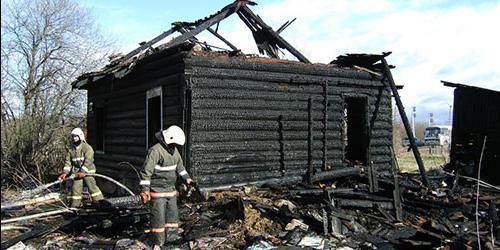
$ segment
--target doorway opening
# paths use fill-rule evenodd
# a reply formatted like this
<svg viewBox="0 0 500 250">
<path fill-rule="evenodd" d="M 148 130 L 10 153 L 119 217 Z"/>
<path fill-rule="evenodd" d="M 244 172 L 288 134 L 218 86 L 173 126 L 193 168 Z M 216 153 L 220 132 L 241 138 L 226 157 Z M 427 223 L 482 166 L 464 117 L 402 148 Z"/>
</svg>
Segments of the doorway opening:
<svg viewBox="0 0 500 250">
<path fill-rule="evenodd" d="M 344 102 L 342 122 L 342 134 L 344 153 L 344 161 L 352 165 L 367 165 L 368 157 L 369 137 L 368 139 L 367 98 L 365 97 L 345 97 Z"/>
</svg>

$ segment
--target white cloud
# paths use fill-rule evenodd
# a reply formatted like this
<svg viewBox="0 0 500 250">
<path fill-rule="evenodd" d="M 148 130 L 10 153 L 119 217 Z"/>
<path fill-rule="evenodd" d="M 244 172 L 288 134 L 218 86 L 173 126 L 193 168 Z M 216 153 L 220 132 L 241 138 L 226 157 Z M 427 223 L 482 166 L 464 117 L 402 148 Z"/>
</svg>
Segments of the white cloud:
<svg viewBox="0 0 500 250">
<path fill-rule="evenodd" d="M 397 83 L 406 85 L 400 94 L 406 107 L 416 106 L 432 112 L 447 114 L 448 104 L 452 103 L 453 88 L 444 87 L 439 80 L 445 80 L 500 90 L 500 65 L 497 61 L 499 57 L 500 32 L 496 31 L 500 22 L 500 3 L 495 5 L 461 6 L 447 6 L 445 1 L 428 3 L 420 2 L 407 3 L 403 6 L 387 1 L 341 1 L 317 0 L 305 2 L 298 0 L 286 0 L 252 9 L 275 29 L 285 21 L 297 17 L 295 23 L 282 33 L 283 37 L 313 62 L 328 63 L 337 56 L 347 53 L 380 53 L 384 51 L 394 51 L 388 58 L 388 62 L 396 66 L 393 75 Z M 237 40 L 242 34 L 240 30 L 234 30 L 226 36 Z M 253 41 L 241 39 L 245 44 Z"/>
<path fill-rule="evenodd" d="M 491 3 L 460 4 L 453 1 L 440 0 L 408 1 L 403 2 L 384 0 L 367 1 L 363 0 L 309 0 L 285 0 L 268 3 L 261 1 L 259 5 L 250 8 L 276 30 L 286 21 L 297 18 L 295 22 L 282 33 L 283 37 L 313 62 L 327 63 L 344 53 L 379 53 L 387 51 L 394 52 L 387 59 L 389 63 L 396 66 L 393 75 L 397 83 L 406 85 L 400 93 L 406 107 L 416 106 L 420 110 L 428 110 L 437 114 L 448 114 L 448 104 L 452 103 L 453 88 L 444 87 L 439 80 L 445 80 L 500 90 L 500 65 L 497 61 L 500 56 L 500 34 L 497 30 L 500 22 L 500 3 Z M 219 31 L 222 35 L 246 53 L 258 53 L 250 32 L 235 14 L 234 15 L 220 23 Z M 113 30 L 126 33 L 128 29 L 140 32 L 139 24 L 127 23 L 120 27 L 116 26 Z M 227 47 L 205 32 L 197 37 L 201 40 L 208 40 L 218 46 Z M 155 34 L 141 36 L 145 41 L 162 32 L 158 30 Z M 138 40 L 128 46 L 128 51 L 136 47 Z"/>
</svg>

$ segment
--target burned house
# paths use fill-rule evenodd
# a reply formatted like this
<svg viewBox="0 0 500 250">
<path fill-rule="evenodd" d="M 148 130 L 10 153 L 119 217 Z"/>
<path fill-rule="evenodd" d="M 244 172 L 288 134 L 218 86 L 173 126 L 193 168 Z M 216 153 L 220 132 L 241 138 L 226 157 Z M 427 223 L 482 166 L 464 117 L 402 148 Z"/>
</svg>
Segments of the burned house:
<svg viewBox="0 0 500 250">
<path fill-rule="evenodd" d="M 320 180 L 324 176 L 345 176 L 365 171 L 376 177 L 377 172 L 391 167 L 392 123 L 391 90 L 384 75 L 373 66 L 386 55 L 362 55 L 341 57 L 329 64 L 312 64 L 249 9 L 244 1 L 236 1 L 215 14 L 192 23 L 175 23 L 173 28 L 125 56 L 117 59 L 101 70 L 80 76 L 73 84 L 74 88 L 88 90 L 88 142 L 96 149 L 95 162 L 100 172 L 122 180 L 127 180 L 130 187 L 138 186 L 137 178 L 132 168 L 140 169 L 148 149 L 155 141 L 153 134 L 174 124 L 183 128 L 187 137 L 186 145 L 180 149 L 187 169 L 201 186 L 207 189 L 218 189 L 233 185 L 254 184 L 281 181 L 295 182 Z M 251 30 L 260 49 L 268 54 L 269 58 L 241 54 L 235 47 L 210 27 L 233 13 L 237 14 Z M 194 36 L 203 30 L 207 30 L 228 44 L 230 51 L 213 51 Z M 279 48 L 287 50 L 300 61 L 294 61 L 275 58 Z M 152 44 L 174 32 L 182 34 L 163 45 L 152 49 Z"/>
<path fill-rule="evenodd" d="M 450 163 L 455 167 L 461 170 L 462 174 L 473 177 L 477 177 L 479 165 L 481 161 L 481 179 L 495 185 L 500 184 L 500 109 L 500 92 L 493 90 L 487 89 L 461 84 L 442 81 L 446 87 L 455 87 L 454 94 L 452 141 L 450 155 Z"/>
</svg>

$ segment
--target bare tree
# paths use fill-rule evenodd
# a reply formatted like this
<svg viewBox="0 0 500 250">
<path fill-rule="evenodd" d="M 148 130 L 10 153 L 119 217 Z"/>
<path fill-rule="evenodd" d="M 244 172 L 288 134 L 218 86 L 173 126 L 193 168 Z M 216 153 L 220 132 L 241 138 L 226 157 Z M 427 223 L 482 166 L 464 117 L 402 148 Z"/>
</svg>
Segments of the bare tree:
<svg viewBox="0 0 500 250">
<path fill-rule="evenodd" d="M 102 35 L 89 11 L 84 9 L 72 0 L 45 0 L 35 1 L 23 0 L 2 4 L 2 50 L 2 161 L 2 179 L 6 173 L 9 178 L 23 179 L 23 173 L 17 173 L 19 169 L 30 172 L 39 180 L 43 180 L 51 168 L 60 168 L 62 163 L 66 138 L 67 127 L 72 125 L 85 117 L 86 109 L 86 99 L 84 93 L 77 91 L 72 91 L 70 83 L 81 73 L 95 68 L 104 63 L 106 57 L 112 49 L 112 42 Z"/>
</svg>

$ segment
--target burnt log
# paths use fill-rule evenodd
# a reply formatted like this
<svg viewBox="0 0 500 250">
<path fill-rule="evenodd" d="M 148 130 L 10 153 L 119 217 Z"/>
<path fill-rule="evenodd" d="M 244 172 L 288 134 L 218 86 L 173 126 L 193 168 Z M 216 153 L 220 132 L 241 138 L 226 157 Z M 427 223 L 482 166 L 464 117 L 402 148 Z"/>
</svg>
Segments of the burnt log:
<svg viewBox="0 0 500 250">
<path fill-rule="evenodd" d="M 348 167 L 350 168 L 345 168 L 327 171 L 317 173 L 312 176 L 311 179 L 312 182 L 322 181 L 334 179 L 343 177 L 354 176 L 359 176 L 362 170 L 358 167 Z"/>
</svg>

